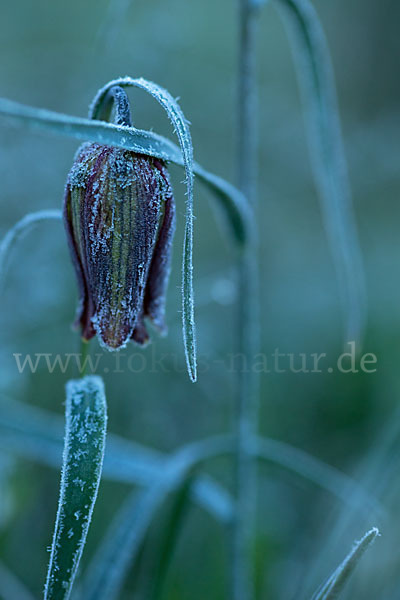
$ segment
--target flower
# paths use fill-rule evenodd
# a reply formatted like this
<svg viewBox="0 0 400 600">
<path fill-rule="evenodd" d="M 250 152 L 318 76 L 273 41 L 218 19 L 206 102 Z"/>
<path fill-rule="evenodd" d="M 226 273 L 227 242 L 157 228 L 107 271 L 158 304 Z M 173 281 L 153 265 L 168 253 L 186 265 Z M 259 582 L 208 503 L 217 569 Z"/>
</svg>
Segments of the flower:
<svg viewBox="0 0 400 600">
<path fill-rule="evenodd" d="M 168 173 L 165 163 L 159 159 L 116 148 L 95 143 L 85 143 L 78 150 L 73 166 L 67 178 L 64 207 L 64 219 L 71 254 L 79 285 L 80 299 L 76 323 L 81 328 L 83 339 L 88 340 L 97 334 L 100 343 L 109 350 L 117 350 L 125 346 L 130 339 L 142 345 L 149 339 L 144 320 L 147 316 L 161 332 L 165 332 L 165 297 L 170 268 L 171 247 L 175 226 L 175 206 Z"/>
</svg>

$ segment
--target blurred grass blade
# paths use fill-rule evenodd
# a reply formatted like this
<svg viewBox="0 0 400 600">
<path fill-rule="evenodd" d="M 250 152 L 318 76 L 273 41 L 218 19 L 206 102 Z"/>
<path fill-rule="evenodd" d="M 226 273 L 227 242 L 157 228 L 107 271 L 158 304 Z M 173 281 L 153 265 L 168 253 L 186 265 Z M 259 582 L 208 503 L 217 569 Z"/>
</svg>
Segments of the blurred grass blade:
<svg viewBox="0 0 400 600">
<path fill-rule="evenodd" d="M 288 26 L 289 37 L 293 44 L 293 53 L 298 66 L 297 73 L 303 98 L 308 126 L 309 142 L 315 181 L 320 195 L 324 222 L 334 261 L 346 316 L 346 341 L 362 341 L 366 315 L 366 295 L 362 260 L 353 210 L 345 156 L 343 146 L 332 65 L 326 39 L 315 10 L 309 0 L 275 0 Z"/>
<path fill-rule="evenodd" d="M 84 581 L 82 598 L 86 600 L 115 600 L 119 595 L 128 571 L 133 565 L 152 521 L 157 511 L 165 500 L 166 496 L 182 484 L 194 467 L 208 459 L 229 452 L 231 445 L 230 436 L 220 436 L 188 445 L 175 452 L 165 464 L 162 474 L 150 487 L 139 495 L 135 492 L 129 496 L 111 524 L 101 545 L 93 558 Z"/>
<path fill-rule="evenodd" d="M 0 243 L 0 288 L 3 283 L 8 258 L 13 246 L 15 242 L 33 226 L 41 221 L 50 220 L 61 220 L 62 216 L 60 210 L 43 210 L 27 214 L 12 227 L 6 234 Z"/>
<path fill-rule="evenodd" d="M 392 516 L 388 501 L 392 489 L 393 481 L 397 481 L 398 465 L 400 461 L 400 407 L 397 407 L 389 417 L 375 438 L 371 442 L 360 463 L 356 468 L 357 479 L 364 490 L 372 490 L 375 498 L 384 499 L 385 506 L 382 518 L 379 514 L 381 525 L 389 530 L 391 526 Z M 371 521 L 372 515 L 365 515 L 368 520 L 360 516 L 360 508 L 355 502 L 351 510 L 344 506 L 339 507 L 336 513 L 332 515 L 326 526 L 327 534 L 325 543 L 306 570 L 306 577 L 304 577 L 303 588 L 308 597 L 315 586 L 315 581 L 321 579 L 321 573 L 332 555 L 337 556 L 342 547 L 344 538 L 355 525 L 365 528 Z"/>
<path fill-rule="evenodd" d="M 344 560 L 329 578 L 313 596 L 311 600 L 336 600 L 342 591 L 344 586 L 354 570 L 365 551 L 372 543 L 379 534 L 378 529 L 374 527 L 364 535 L 362 539 L 355 542 L 351 551 Z"/>
<path fill-rule="evenodd" d="M 0 395 L 0 447 L 5 449 L 29 460 L 35 460 L 56 468 L 60 466 L 60 453 L 62 446 L 62 419 L 57 415 L 30 405 L 7 399 Z M 315 483 L 338 498 L 345 504 L 364 511 L 368 516 L 373 510 L 376 517 L 380 516 L 383 509 L 376 499 L 351 477 L 307 453 L 284 442 L 264 437 L 254 437 L 250 451 L 261 460 L 269 461 Z M 150 485 L 163 473 L 168 457 L 157 450 L 148 448 L 110 433 L 107 437 L 107 450 L 103 467 L 103 476 L 111 480 L 131 484 Z M 218 520 L 228 522 L 232 516 L 233 507 L 232 500 L 227 491 L 208 476 L 201 476 L 196 479 L 192 492 L 192 498 Z"/>
<path fill-rule="evenodd" d="M 0 399 L 0 447 L 28 460 L 34 460 L 55 468 L 60 468 L 61 462 L 63 427 L 63 419 L 57 415 L 28 404 L 6 399 L 1 394 Z M 103 466 L 103 477 L 112 481 L 149 486 L 163 473 L 165 463 L 168 459 L 164 454 L 113 434 L 107 434 L 107 450 Z M 192 500 L 209 512 L 216 520 L 225 523 L 230 522 L 233 512 L 233 502 L 229 493 L 209 476 L 204 475 L 197 478 L 191 491 Z"/>
<path fill-rule="evenodd" d="M 189 126 L 177 102 L 168 91 L 154 83 L 141 78 L 137 79 L 125 77 L 108 82 L 97 94 L 91 107 L 89 116 L 94 119 L 98 118 L 103 102 L 107 101 L 107 95 L 110 89 L 115 86 L 140 88 L 149 93 L 165 110 L 172 124 L 179 141 L 182 154 L 186 177 L 187 196 L 186 201 L 185 233 L 184 238 L 182 273 L 182 318 L 184 345 L 188 372 L 191 380 L 195 382 L 197 378 L 196 337 L 194 315 L 193 270 L 193 189 L 194 179 L 193 150 Z"/>
<path fill-rule="evenodd" d="M 36 132 L 48 132 L 83 141 L 91 141 L 126 149 L 162 159 L 180 166 L 184 165 L 181 150 L 171 141 L 155 133 L 137 129 L 115 125 L 110 123 L 75 117 L 42 109 L 38 109 L 5 99 L 0 98 L 0 115 L 5 121 Z M 247 202 L 243 194 L 233 186 L 219 177 L 211 174 L 194 162 L 193 166 L 194 172 L 210 189 L 222 203 L 225 214 L 236 243 L 241 246 L 248 240 L 250 215 Z"/>
<path fill-rule="evenodd" d="M 104 454 L 107 418 L 105 394 L 102 379 L 93 375 L 79 380 L 69 381 L 66 388 L 67 393 L 66 410 L 66 429 L 59 503 L 44 596 L 45 600 L 65 600 L 69 598 L 85 543 L 100 482 Z"/>
<path fill-rule="evenodd" d="M 0 598 L 6 600 L 35 600 L 34 596 L 4 563 L 0 562 Z"/>
<path fill-rule="evenodd" d="M 314 483 L 339 498 L 344 504 L 354 507 L 368 515 L 373 511 L 376 517 L 381 516 L 383 510 L 377 500 L 352 478 L 333 467 L 323 462 L 302 450 L 280 441 L 262 437 L 256 437 L 253 441 L 252 452 L 261 459 L 271 461 L 289 470 Z"/>
<path fill-rule="evenodd" d="M 157 565 L 152 567 L 152 571 L 155 575 L 151 582 L 151 591 L 148 595 L 149 600 L 161 600 L 164 590 L 166 579 L 171 562 L 173 558 L 180 532 L 182 529 L 185 518 L 189 508 L 190 491 L 194 478 L 194 473 L 187 476 L 176 492 L 173 501 L 173 505 L 166 523 L 162 535 Z"/>
<path fill-rule="evenodd" d="M 96 35 L 95 50 L 97 56 L 101 56 L 101 52 L 107 52 L 107 54 L 111 51 L 117 41 L 121 28 L 126 18 L 126 15 L 132 0 L 109 0 L 107 8 L 104 11 L 101 24 Z"/>
<path fill-rule="evenodd" d="M 231 230 L 232 236 L 240 247 L 245 246 L 254 228 L 254 219 L 248 203 L 244 195 L 236 188 L 231 184 L 219 177 L 208 172 L 195 162 L 194 165 L 194 173 L 200 178 L 212 189 L 214 193 L 220 200 L 224 213 L 227 217 L 227 222 Z"/>
</svg>

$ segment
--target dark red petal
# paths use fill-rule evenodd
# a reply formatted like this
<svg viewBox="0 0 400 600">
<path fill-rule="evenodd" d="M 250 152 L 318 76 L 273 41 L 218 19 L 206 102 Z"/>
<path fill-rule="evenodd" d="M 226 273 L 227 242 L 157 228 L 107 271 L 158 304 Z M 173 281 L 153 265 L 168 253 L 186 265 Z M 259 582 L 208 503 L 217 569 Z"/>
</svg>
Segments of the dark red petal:
<svg viewBox="0 0 400 600">
<path fill-rule="evenodd" d="M 161 201 L 160 194 L 160 182 L 150 158 L 133 155 L 125 152 L 122 156 L 120 150 L 108 148 L 103 162 L 98 161 L 93 170 L 95 177 L 87 183 L 82 220 L 85 236 L 85 251 L 88 268 L 88 280 L 92 296 L 95 304 L 94 327 L 104 345 L 110 349 L 117 349 L 125 345 L 132 336 L 139 316 L 143 309 L 143 298 L 150 264 L 157 235 Z M 116 172 L 121 163 L 124 170 Z"/>
<path fill-rule="evenodd" d="M 82 332 L 82 336 L 87 340 L 91 339 L 95 334 L 91 319 L 94 313 L 94 307 L 88 289 L 81 258 L 79 254 L 77 242 L 74 235 L 72 212 L 71 194 L 68 184 L 65 191 L 63 214 L 64 222 L 69 249 L 78 282 L 79 292 L 79 302 L 77 310 L 76 319 L 74 324 L 76 327 L 81 326 Z"/>
<path fill-rule="evenodd" d="M 64 209 L 64 215 L 69 245 L 79 284 L 80 304 L 78 319 L 84 337 L 89 340 L 96 332 L 101 343 L 109 349 L 120 349 L 130 338 L 142 345 L 149 339 L 143 320 L 148 315 L 159 328 L 164 328 L 164 314 L 165 294 L 169 270 L 172 239 L 175 221 L 175 211 L 170 183 L 165 165 L 157 159 L 115 148 L 96 144 L 84 144 L 79 150 L 68 178 Z"/>
<path fill-rule="evenodd" d="M 169 278 L 172 249 L 172 244 L 175 228 L 175 206 L 174 199 L 172 194 L 164 200 L 164 212 L 159 232 L 150 267 L 143 306 L 144 315 L 149 317 L 157 328 L 163 332 L 166 330 L 165 320 L 165 312 L 166 292 Z"/>
<path fill-rule="evenodd" d="M 149 340 L 149 336 L 144 323 L 143 320 L 143 316 L 140 316 L 137 321 L 136 324 L 135 328 L 132 334 L 132 338 L 137 344 L 141 345 L 145 345 Z"/>
</svg>

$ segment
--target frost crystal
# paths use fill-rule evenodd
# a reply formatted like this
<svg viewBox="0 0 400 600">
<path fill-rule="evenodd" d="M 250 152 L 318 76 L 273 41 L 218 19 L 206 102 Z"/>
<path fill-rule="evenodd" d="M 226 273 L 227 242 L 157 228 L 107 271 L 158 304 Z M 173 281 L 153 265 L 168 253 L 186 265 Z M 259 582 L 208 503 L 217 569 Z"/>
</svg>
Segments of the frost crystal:
<svg viewBox="0 0 400 600">
<path fill-rule="evenodd" d="M 171 247 L 175 224 L 175 209 L 172 191 L 166 166 L 161 160 L 124 150 L 88 142 L 79 149 L 67 180 L 64 209 L 64 218 L 71 252 L 80 288 L 80 302 L 77 324 L 81 326 L 83 338 L 88 339 L 97 334 L 102 345 L 110 350 L 116 350 L 124 346 L 131 338 L 140 345 L 149 341 L 144 321 L 148 316 L 161 331 L 165 331 L 164 317 L 166 289 L 169 275 Z"/>
</svg>

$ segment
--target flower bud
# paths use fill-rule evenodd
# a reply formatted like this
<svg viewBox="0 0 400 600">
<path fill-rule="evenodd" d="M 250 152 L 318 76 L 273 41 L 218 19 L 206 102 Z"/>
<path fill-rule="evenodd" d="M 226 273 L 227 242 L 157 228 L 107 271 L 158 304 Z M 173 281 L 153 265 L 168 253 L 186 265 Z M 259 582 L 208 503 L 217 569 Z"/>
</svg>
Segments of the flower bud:
<svg viewBox="0 0 400 600">
<path fill-rule="evenodd" d="M 83 339 L 88 340 L 96 334 L 101 344 L 111 351 L 124 347 L 131 338 L 140 345 L 146 343 L 149 338 L 144 321 L 144 317 L 149 317 L 159 330 L 165 331 L 164 315 L 166 290 L 170 267 L 171 246 L 175 225 L 175 206 L 168 173 L 165 165 L 161 160 L 129 151 L 93 143 L 86 143 L 80 147 L 67 180 L 64 207 L 64 218 L 71 254 L 79 283 L 80 299 L 76 324 L 81 327 Z"/>
</svg>

